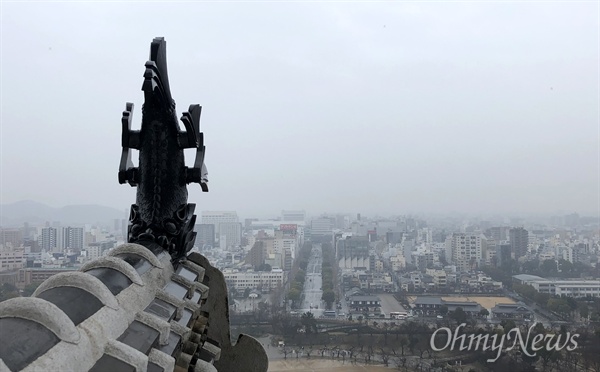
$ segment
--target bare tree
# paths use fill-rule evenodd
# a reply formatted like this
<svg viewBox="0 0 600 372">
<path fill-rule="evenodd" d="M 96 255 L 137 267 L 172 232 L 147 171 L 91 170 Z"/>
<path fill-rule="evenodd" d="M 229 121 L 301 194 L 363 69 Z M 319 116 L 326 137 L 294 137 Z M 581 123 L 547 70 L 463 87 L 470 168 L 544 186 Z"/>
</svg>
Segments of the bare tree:
<svg viewBox="0 0 600 372">
<path fill-rule="evenodd" d="M 306 353 L 307 357 L 307 359 L 310 359 L 310 356 L 313 351 L 313 345 L 309 345 L 311 346 L 306 347 L 304 351 Z"/>
<path fill-rule="evenodd" d="M 380 348 L 380 355 L 383 362 L 384 366 L 388 367 L 389 363 L 390 354 L 383 348 Z"/>
<path fill-rule="evenodd" d="M 408 345 L 409 341 L 407 337 L 403 335 L 399 342 L 400 344 L 402 356 L 404 356 L 404 347 Z"/>
<path fill-rule="evenodd" d="M 407 358 L 403 356 L 402 357 L 398 357 L 395 359 L 396 367 L 400 370 L 406 370 Z"/>
<path fill-rule="evenodd" d="M 281 348 L 279 352 L 284 355 L 284 359 L 287 359 L 287 356 L 290 352 L 290 350 L 285 346 Z"/>
<path fill-rule="evenodd" d="M 347 349 L 348 355 L 349 353 L 349 358 L 352 358 L 354 353 L 355 348 L 356 348 L 355 346 L 351 346 L 351 347 Z"/>
</svg>

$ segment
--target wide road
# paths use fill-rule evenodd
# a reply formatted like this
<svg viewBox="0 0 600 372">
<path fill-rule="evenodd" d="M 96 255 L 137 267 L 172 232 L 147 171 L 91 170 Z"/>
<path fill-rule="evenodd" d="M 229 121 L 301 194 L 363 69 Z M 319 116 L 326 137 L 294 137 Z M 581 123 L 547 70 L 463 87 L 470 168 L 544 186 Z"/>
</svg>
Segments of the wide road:
<svg viewBox="0 0 600 372">
<path fill-rule="evenodd" d="M 391 312 L 403 312 L 408 311 L 394 298 L 393 294 L 387 293 L 381 293 L 379 294 L 375 294 L 375 296 L 378 296 L 381 302 L 381 311 L 385 314 L 386 318 L 389 318 Z"/>
<path fill-rule="evenodd" d="M 321 300 L 322 294 L 322 248 L 320 244 L 313 244 L 306 272 L 306 277 L 303 290 L 304 301 L 302 302 L 300 311 L 303 313 L 309 311 L 313 313 L 316 319 L 323 314 L 324 309 L 324 305 Z"/>
</svg>

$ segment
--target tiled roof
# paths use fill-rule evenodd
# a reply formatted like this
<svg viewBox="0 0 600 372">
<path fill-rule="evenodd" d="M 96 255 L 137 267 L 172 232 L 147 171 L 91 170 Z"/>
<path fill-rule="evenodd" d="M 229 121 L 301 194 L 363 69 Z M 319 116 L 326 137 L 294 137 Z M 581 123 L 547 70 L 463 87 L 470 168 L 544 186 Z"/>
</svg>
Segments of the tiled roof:
<svg viewBox="0 0 600 372">
<path fill-rule="evenodd" d="M 441 297 L 429 296 L 420 296 L 415 299 L 414 304 L 415 305 L 441 305 L 442 301 Z"/>
<path fill-rule="evenodd" d="M 359 295 L 355 296 L 352 296 L 348 299 L 351 301 L 375 301 L 379 302 L 380 301 L 379 297 L 375 296 L 364 296 Z"/>
<path fill-rule="evenodd" d="M 228 316 L 227 291 L 222 273 L 211 266 L 203 255 L 191 253 L 174 267 L 171 262 L 171 256 L 154 243 L 149 243 L 147 248 L 138 244 L 124 244 L 111 251 L 109 256 L 92 261 L 77 271 L 56 274 L 41 284 L 31 298 L 14 298 L 0 303 L 0 371 L 191 371 L 229 371 L 235 363 L 244 363 L 247 371 L 266 371 L 268 361 L 264 350 L 258 341 L 242 335 L 235 346 L 231 346 Z"/>
<path fill-rule="evenodd" d="M 508 304 L 498 304 L 491 309 L 492 314 L 493 313 L 530 313 L 531 311 L 524 303 L 520 302 L 516 303 Z"/>
</svg>

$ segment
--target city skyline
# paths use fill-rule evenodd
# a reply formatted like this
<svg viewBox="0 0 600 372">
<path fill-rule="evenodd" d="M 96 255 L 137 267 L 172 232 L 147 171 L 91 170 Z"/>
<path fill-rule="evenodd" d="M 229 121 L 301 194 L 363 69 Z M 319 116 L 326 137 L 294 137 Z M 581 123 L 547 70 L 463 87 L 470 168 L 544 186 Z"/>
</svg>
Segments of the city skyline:
<svg viewBox="0 0 600 372">
<path fill-rule="evenodd" d="M 380 220 L 404 218 L 417 218 L 450 219 L 468 221 L 486 221 L 496 223 L 510 224 L 515 221 L 520 220 L 533 224 L 548 223 L 556 218 L 565 220 L 573 216 L 586 219 L 599 219 L 599 215 L 588 215 L 574 211 L 560 211 L 550 214 L 513 214 L 491 213 L 474 214 L 464 213 L 402 213 L 384 214 L 378 213 L 370 214 L 359 211 L 319 211 L 297 210 L 293 211 L 281 209 L 272 213 L 263 215 L 251 212 L 238 214 L 238 210 L 228 211 L 221 210 L 217 211 L 202 209 L 197 204 L 195 213 L 198 217 L 198 221 L 202 221 L 204 212 L 231 212 L 239 215 L 239 222 L 243 223 L 247 219 L 269 220 L 292 221 L 284 217 L 281 212 L 303 212 L 305 222 L 324 216 L 346 216 L 355 221 L 360 215 L 363 220 Z M 101 224 L 107 224 L 115 219 L 129 221 L 129 208 L 116 208 L 98 205 L 71 205 L 55 208 L 41 203 L 30 201 L 21 201 L 14 203 L 0 206 L 0 226 L 20 226 L 24 223 L 30 223 L 34 226 L 49 226 L 57 223 L 77 226 Z M 93 213 L 101 210 L 101 214 Z M 39 209 L 41 214 L 36 214 Z"/>
<path fill-rule="evenodd" d="M 204 132 L 210 193 L 202 194 L 199 187 L 191 185 L 189 199 L 200 210 L 237 210 L 240 215 L 271 215 L 284 208 L 320 212 L 355 209 L 352 213 L 388 215 L 410 213 L 526 214 L 553 215 L 562 212 L 597 216 L 600 209 L 598 106 L 598 3 L 416 3 L 148 4 L 142 7 L 133 3 L 2 3 L 2 88 L 0 204 L 32 199 L 57 207 L 73 204 L 97 204 L 125 210 L 135 202 L 135 190 L 117 182 L 117 170 L 121 148 L 120 117 L 126 102 L 134 102 L 133 125 L 138 128 L 141 118 L 141 82 L 149 41 L 156 36 L 166 36 L 170 78 L 179 115 L 193 102 L 204 106 L 200 129 Z M 24 170 L 33 177 L 23 181 Z"/>
</svg>

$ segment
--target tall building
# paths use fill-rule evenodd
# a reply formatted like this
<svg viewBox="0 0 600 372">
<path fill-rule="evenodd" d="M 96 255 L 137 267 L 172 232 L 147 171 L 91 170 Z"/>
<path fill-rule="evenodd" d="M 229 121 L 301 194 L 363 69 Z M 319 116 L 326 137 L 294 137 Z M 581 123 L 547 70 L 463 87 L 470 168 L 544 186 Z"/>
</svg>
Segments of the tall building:
<svg viewBox="0 0 600 372">
<path fill-rule="evenodd" d="M 2 228 L 0 231 L 0 244 L 6 248 L 10 245 L 13 249 L 19 247 L 23 244 L 23 233 L 21 229 L 17 228 Z"/>
<path fill-rule="evenodd" d="M 228 248 L 236 247 L 240 246 L 241 242 L 242 232 L 242 227 L 241 223 L 237 222 L 221 222 L 219 225 L 219 232 L 220 240 L 224 238 L 226 239 L 226 244 L 224 245 Z"/>
<path fill-rule="evenodd" d="M 498 267 L 502 267 L 507 265 L 511 260 L 511 245 L 507 243 L 502 243 L 504 244 L 498 244 L 496 247 L 496 266 Z"/>
<path fill-rule="evenodd" d="M 47 251 L 51 251 L 56 249 L 58 245 L 58 232 L 56 228 L 52 227 L 46 227 L 42 229 L 41 240 L 41 245 L 40 243 L 42 249 Z"/>
<path fill-rule="evenodd" d="M 202 211 L 202 224 L 213 224 L 215 227 L 215 234 L 220 237 L 220 223 L 237 223 L 239 222 L 237 214 L 235 211 Z"/>
<path fill-rule="evenodd" d="M 305 221 L 306 216 L 305 211 L 282 210 L 282 220 L 286 222 L 298 222 Z"/>
<path fill-rule="evenodd" d="M 326 217 L 324 218 L 317 218 L 311 220 L 311 235 L 314 236 L 320 235 L 321 236 L 325 235 L 330 236 L 332 235 L 333 227 L 332 220 Z"/>
<path fill-rule="evenodd" d="M 509 239 L 508 234 L 509 227 L 500 226 L 496 226 L 494 227 L 489 228 L 485 231 L 486 237 L 487 235 L 490 239 L 491 238 L 497 242 L 505 241 Z"/>
<path fill-rule="evenodd" d="M 522 257 L 526 255 L 529 241 L 528 231 L 521 227 L 509 229 L 509 240 L 511 247 L 511 251 L 514 258 L 518 260 L 521 256 Z"/>
<path fill-rule="evenodd" d="M 256 241 L 251 249 L 245 258 L 245 263 L 251 265 L 255 268 L 265 263 L 265 259 L 266 254 L 265 247 L 263 241 Z"/>
<path fill-rule="evenodd" d="M 470 271 L 479 267 L 482 263 L 482 239 L 480 235 L 474 234 L 454 233 L 446 239 L 446 251 L 451 254 L 451 263 L 456 265 L 458 271 Z"/>
<path fill-rule="evenodd" d="M 279 238 L 277 239 L 273 239 L 273 252 L 281 255 L 283 261 L 280 267 L 287 271 L 291 270 L 292 261 L 295 257 L 296 253 L 297 238 Z"/>
<path fill-rule="evenodd" d="M 211 224 L 195 224 L 195 230 L 197 234 L 195 243 L 200 247 L 207 246 L 215 247 L 215 225 Z"/>
<path fill-rule="evenodd" d="M 62 239 L 63 249 L 82 250 L 84 246 L 84 231 L 83 227 L 66 227 L 62 229 L 62 234 L 63 238 Z"/>
</svg>

